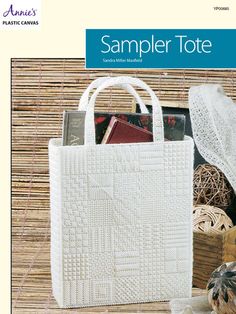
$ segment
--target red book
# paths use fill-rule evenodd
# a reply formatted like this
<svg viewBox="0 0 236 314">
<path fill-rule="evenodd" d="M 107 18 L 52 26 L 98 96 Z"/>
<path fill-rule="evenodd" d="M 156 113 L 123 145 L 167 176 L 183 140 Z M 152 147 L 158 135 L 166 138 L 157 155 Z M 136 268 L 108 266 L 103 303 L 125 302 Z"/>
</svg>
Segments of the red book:
<svg viewBox="0 0 236 314">
<path fill-rule="evenodd" d="M 134 125 L 128 122 L 113 116 L 109 124 L 105 134 L 102 141 L 102 144 L 110 144 L 129 143 L 150 142 L 154 141 L 153 140 L 153 136 L 151 132 L 144 129 L 140 127 Z"/>
</svg>

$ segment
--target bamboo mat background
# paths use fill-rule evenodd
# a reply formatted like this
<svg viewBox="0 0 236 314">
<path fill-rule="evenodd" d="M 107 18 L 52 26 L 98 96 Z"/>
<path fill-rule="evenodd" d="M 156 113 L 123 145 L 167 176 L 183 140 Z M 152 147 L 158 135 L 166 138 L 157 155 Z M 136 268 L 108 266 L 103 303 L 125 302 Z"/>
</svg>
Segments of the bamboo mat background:
<svg viewBox="0 0 236 314">
<path fill-rule="evenodd" d="M 227 95 L 236 100 L 236 71 L 230 70 L 91 70 L 84 70 L 84 59 L 12 59 L 12 66 L 12 251 L 12 264 L 13 268 L 12 281 L 13 313 L 49 313 L 106 312 L 150 312 L 169 313 L 168 303 L 157 303 L 94 308 L 77 310 L 59 310 L 51 292 L 50 265 L 50 231 L 48 163 L 47 150 L 48 140 L 52 137 L 61 137 L 62 110 L 76 110 L 81 93 L 93 79 L 103 76 L 132 75 L 143 80 L 152 87 L 162 101 L 178 101 L 187 105 L 187 97 L 189 86 L 205 83 L 217 83 L 222 84 Z M 117 89 L 108 89 L 99 96 L 96 108 L 103 111 L 108 110 L 130 111 L 132 99 L 127 93 Z M 204 293 L 194 288 L 194 294 Z M 140 91 L 141 96 L 147 96 L 144 92 Z"/>
</svg>

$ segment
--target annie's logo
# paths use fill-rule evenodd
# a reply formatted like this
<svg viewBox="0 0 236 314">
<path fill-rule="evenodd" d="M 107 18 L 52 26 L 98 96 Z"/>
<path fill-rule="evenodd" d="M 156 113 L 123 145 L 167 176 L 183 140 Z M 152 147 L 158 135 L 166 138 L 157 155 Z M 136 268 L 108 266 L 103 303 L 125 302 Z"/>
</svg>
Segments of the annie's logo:
<svg viewBox="0 0 236 314">
<path fill-rule="evenodd" d="M 36 16 L 37 9 L 31 8 L 33 9 L 27 10 L 15 10 L 13 6 L 13 4 L 11 4 L 8 10 L 7 10 L 3 13 L 3 17 L 12 16 Z"/>
<path fill-rule="evenodd" d="M 40 18 L 41 0 L 20 0 L 22 1 L 14 0 L 2 0 L 3 4 L 0 4 L 0 27 L 7 28 L 15 28 L 13 29 L 21 28 L 26 29 L 30 28 L 30 29 L 38 27 L 40 23 Z"/>
</svg>

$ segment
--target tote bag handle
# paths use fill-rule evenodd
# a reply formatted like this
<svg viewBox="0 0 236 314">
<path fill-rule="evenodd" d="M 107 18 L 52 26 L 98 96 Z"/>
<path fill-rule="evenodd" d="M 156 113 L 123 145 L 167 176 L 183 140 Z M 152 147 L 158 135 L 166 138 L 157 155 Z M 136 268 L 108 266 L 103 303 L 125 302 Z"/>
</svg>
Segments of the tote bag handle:
<svg viewBox="0 0 236 314">
<path fill-rule="evenodd" d="M 102 84 L 106 81 L 112 78 L 113 77 L 101 77 L 91 82 L 90 84 L 81 96 L 78 108 L 79 111 L 86 111 L 87 106 L 89 102 L 89 95 L 92 90 L 99 87 Z M 118 86 L 124 89 L 132 95 L 133 95 L 139 105 L 142 114 L 143 113 L 149 113 L 148 109 L 147 108 L 138 94 L 131 84 L 118 84 Z"/>
<path fill-rule="evenodd" d="M 128 85 L 127 84 L 133 85 L 143 89 L 147 91 L 151 98 L 152 109 L 153 121 L 153 141 L 155 142 L 160 141 L 164 141 L 164 135 L 162 114 L 162 110 L 157 97 L 151 88 L 144 82 L 140 79 L 126 76 L 122 76 L 118 77 L 114 77 L 106 80 L 99 86 L 91 97 L 90 100 L 85 109 L 86 110 L 85 121 L 85 145 L 96 145 L 95 136 L 94 112 L 95 102 L 98 95 L 105 88 L 117 85 L 123 87 Z"/>
</svg>

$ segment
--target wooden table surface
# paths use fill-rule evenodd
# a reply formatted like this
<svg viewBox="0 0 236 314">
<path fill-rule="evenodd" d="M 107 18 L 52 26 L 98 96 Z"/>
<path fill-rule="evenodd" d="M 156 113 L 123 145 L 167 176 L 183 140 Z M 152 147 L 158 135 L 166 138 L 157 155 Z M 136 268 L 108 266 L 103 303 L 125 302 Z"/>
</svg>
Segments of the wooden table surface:
<svg viewBox="0 0 236 314">
<path fill-rule="evenodd" d="M 37 287 L 32 285 L 26 288 L 22 289 L 21 294 L 16 302 L 13 301 L 13 313 L 23 314 L 36 313 L 42 314 L 45 313 L 60 314 L 71 313 L 106 313 L 110 312 L 115 313 L 155 313 L 171 313 L 170 308 L 168 302 L 159 302 L 136 304 L 123 305 L 109 306 L 105 306 L 84 308 L 68 309 L 59 309 L 56 302 L 51 293 L 51 289 L 47 290 L 43 285 Z M 205 291 L 193 287 L 193 295 L 195 296 L 205 294 Z"/>
</svg>

